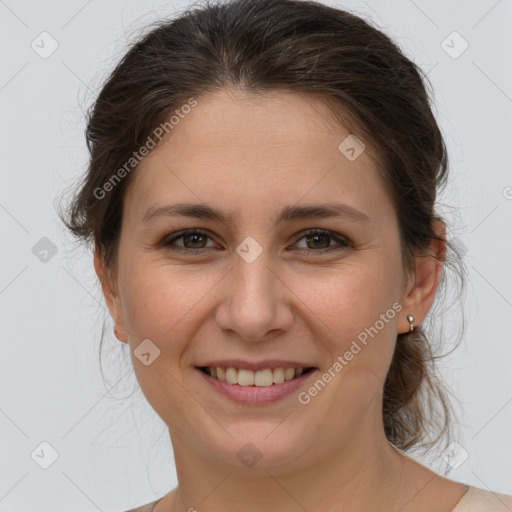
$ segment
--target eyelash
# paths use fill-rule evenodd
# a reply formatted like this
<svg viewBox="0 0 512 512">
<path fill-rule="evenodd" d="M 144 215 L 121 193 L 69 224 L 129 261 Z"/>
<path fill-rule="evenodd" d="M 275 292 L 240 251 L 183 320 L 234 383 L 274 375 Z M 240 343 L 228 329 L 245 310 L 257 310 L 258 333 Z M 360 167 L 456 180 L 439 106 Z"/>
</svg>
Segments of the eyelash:
<svg viewBox="0 0 512 512">
<path fill-rule="evenodd" d="M 330 253 L 343 250 L 349 247 L 353 247 L 350 241 L 345 237 L 336 234 L 330 231 L 318 229 L 312 229 L 303 233 L 302 237 L 297 242 L 308 236 L 315 235 L 325 235 L 338 242 L 341 245 L 337 247 L 330 247 L 326 249 L 320 249 L 316 250 L 312 249 L 301 250 L 297 251 L 301 254 L 321 253 L 320 254 Z M 211 239 L 211 238 L 206 232 L 195 229 L 191 229 L 179 233 L 171 238 L 168 237 L 162 241 L 166 249 L 184 253 L 192 251 L 195 252 L 211 249 L 212 248 L 206 248 L 192 249 L 178 246 L 176 247 L 170 247 L 174 242 L 187 236 L 196 234 L 200 235 L 204 235 Z"/>
</svg>

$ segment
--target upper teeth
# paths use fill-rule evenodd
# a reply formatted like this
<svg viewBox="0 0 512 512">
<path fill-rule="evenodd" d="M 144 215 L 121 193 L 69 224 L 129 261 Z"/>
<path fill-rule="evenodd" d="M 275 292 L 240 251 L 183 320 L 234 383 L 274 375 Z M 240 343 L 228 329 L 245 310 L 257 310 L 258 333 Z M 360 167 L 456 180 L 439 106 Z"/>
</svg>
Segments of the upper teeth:
<svg viewBox="0 0 512 512">
<path fill-rule="evenodd" d="M 256 371 L 245 369 L 238 369 L 231 367 L 226 368 L 218 367 L 209 367 L 210 375 L 219 380 L 227 382 L 230 384 L 237 384 L 243 386 L 256 386 L 265 387 L 284 382 L 302 374 L 304 369 L 302 368 L 283 368 L 267 369 Z"/>
</svg>

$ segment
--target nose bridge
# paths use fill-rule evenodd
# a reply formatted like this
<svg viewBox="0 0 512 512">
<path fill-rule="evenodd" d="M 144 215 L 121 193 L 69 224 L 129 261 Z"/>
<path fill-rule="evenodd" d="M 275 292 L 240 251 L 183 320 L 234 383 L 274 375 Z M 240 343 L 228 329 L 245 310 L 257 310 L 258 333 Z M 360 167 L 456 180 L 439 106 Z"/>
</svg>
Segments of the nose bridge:
<svg viewBox="0 0 512 512">
<path fill-rule="evenodd" d="M 278 329 L 287 329 L 291 313 L 287 313 L 283 298 L 282 284 L 271 269 L 273 264 L 271 251 L 262 247 L 255 239 L 248 237 L 238 246 L 229 279 L 226 283 L 227 288 L 224 302 L 217 312 L 217 320 L 219 327 L 237 332 L 241 338 L 257 341 L 263 340 L 268 332 Z"/>
<path fill-rule="evenodd" d="M 235 261 L 234 266 L 234 273 L 233 280 L 237 289 L 236 293 L 243 295 L 238 298 L 238 302 L 243 302 L 242 299 L 255 301 L 264 298 L 266 303 L 272 299 L 272 292 L 275 287 L 273 281 L 275 277 L 269 268 L 271 263 L 271 257 L 269 249 L 263 251 L 263 247 L 259 250 L 249 242 L 243 242 L 237 249 L 238 257 Z"/>
</svg>

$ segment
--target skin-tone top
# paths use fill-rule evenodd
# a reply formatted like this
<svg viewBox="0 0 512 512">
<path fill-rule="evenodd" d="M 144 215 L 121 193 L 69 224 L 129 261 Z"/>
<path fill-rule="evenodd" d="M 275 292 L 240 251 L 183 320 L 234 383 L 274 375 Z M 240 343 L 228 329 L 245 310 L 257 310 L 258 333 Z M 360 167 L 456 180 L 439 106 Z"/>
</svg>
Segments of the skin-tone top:
<svg viewBox="0 0 512 512">
<path fill-rule="evenodd" d="M 512 512 L 512 496 L 504 494 L 497 493 L 468 485 L 469 488 L 452 512 Z"/>
<path fill-rule="evenodd" d="M 468 485 L 468 489 L 452 512 L 512 512 L 512 495 L 497 493 Z M 160 499 L 126 512 L 152 512 L 154 508 Z"/>
<path fill-rule="evenodd" d="M 159 499 L 143 506 L 137 507 L 139 508 L 132 509 L 126 512 L 152 512 L 157 503 L 161 501 L 162 498 Z"/>
</svg>

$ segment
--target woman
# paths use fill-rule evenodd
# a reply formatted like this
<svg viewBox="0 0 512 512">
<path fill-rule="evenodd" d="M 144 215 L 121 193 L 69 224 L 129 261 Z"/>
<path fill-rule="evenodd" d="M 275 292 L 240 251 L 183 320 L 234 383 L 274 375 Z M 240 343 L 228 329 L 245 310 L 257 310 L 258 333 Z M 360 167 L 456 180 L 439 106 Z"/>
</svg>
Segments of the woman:
<svg viewBox="0 0 512 512">
<path fill-rule="evenodd" d="M 444 478 L 404 453 L 412 447 L 432 448 L 449 428 L 449 406 L 440 384 L 436 382 L 428 332 L 422 326 L 437 297 L 447 264 L 458 264 L 457 252 L 446 239 L 446 224 L 435 212 L 436 195 L 447 179 L 447 154 L 420 71 L 387 36 L 352 14 L 314 2 L 290 0 L 239 0 L 192 9 L 172 21 L 164 21 L 130 49 L 106 82 L 90 114 L 86 136 L 91 157 L 88 173 L 64 221 L 76 236 L 94 242 L 94 263 L 119 340 L 129 345 L 136 376 L 149 403 L 168 426 L 180 485 L 162 498 L 136 510 L 161 512 L 237 510 L 294 511 L 511 511 L 512 498 Z M 431 426 L 437 426 L 439 437 L 429 440 Z M 444 412 L 444 423 L 434 414 Z"/>
</svg>

